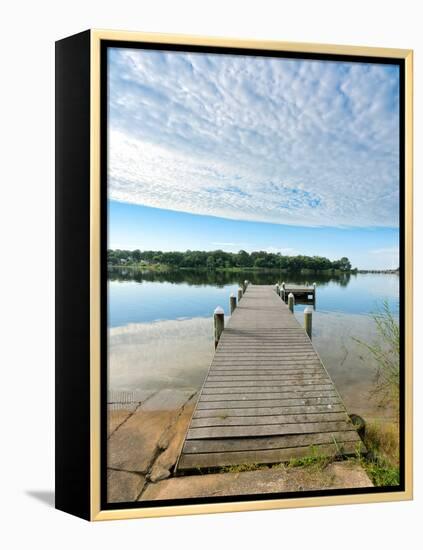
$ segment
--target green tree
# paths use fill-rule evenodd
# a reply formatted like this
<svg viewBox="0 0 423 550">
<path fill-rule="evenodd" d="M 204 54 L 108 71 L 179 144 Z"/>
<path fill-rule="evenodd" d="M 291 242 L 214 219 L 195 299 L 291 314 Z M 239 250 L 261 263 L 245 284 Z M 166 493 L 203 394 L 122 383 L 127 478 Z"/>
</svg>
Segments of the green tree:
<svg viewBox="0 0 423 550">
<path fill-rule="evenodd" d="M 351 270 L 351 264 L 348 258 L 346 257 L 342 257 L 339 261 L 339 269 L 342 271 L 347 271 Z"/>
</svg>

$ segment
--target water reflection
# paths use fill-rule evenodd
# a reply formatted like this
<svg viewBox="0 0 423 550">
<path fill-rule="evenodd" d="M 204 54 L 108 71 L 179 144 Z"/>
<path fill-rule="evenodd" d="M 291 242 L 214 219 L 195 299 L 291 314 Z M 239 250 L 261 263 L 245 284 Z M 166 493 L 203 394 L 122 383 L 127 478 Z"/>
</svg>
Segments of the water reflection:
<svg viewBox="0 0 423 550">
<path fill-rule="evenodd" d="M 132 324 L 110 329 L 109 336 L 109 390 L 133 391 L 148 390 L 156 391 L 164 388 L 183 389 L 200 389 L 214 353 L 212 326 L 212 319 L 202 318 L 195 318 L 187 320 Z"/>
<path fill-rule="evenodd" d="M 129 323 L 148 322 L 160 320 L 211 316 L 214 310 L 218 305 L 224 308 L 225 314 L 229 313 L 229 297 L 231 293 L 237 294 L 237 289 L 246 278 L 254 284 L 275 284 L 279 276 L 274 272 L 214 272 L 185 270 L 161 272 L 155 272 L 124 268 L 114 268 L 109 271 L 109 326 L 121 326 Z M 348 274 L 330 275 L 320 274 L 309 276 L 299 273 L 290 273 L 285 279 L 287 283 L 303 285 L 317 282 L 316 309 L 319 311 L 367 314 L 378 309 L 384 300 L 388 300 L 394 313 L 398 310 L 399 277 L 394 274 L 364 274 L 352 275 Z M 305 305 L 299 300 L 296 306 L 301 312 Z"/>
<path fill-rule="evenodd" d="M 211 285 L 216 286 L 237 285 L 241 285 L 243 281 L 248 280 L 254 284 L 274 284 L 285 280 L 292 282 L 295 280 L 296 284 L 310 284 L 315 282 L 321 286 L 325 286 L 332 282 L 342 286 L 347 286 L 352 276 L 357 278 L 357 275 L 346 273 L 333 274 L 293 272 L 289 273 L 272 270 L 266 271 L 217 271 L 195 270 L 186 269 L 163 271 L 157 271 L 143 270 L 139 268 L 129 268 L 109 267 L 108 272 L 108 277 L 110 281 L 135 281 L 139 283 L 148 282 L 167 283 L 183 283 L 189 285 Z"/>
</svg>

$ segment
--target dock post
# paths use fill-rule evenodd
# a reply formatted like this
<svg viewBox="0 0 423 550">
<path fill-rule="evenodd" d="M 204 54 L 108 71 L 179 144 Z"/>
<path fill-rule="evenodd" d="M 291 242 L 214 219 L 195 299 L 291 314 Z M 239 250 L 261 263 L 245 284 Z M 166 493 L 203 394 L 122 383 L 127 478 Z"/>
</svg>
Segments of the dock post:
<svg viewBox="0 0 423 550">
<path fill-rule="evenodd" d="M 291 312 L 294 313 L 294 309 L 295 299 L 293 293 L 290 293 L 288 296 L 288 306 Z"/>
<path fill-rule="evenodd" d="M 230 310 L 231 316 L 237 305 L 236 302 L 236 296 L 232 293 L 231 292 L 230 299 Z"/>
<path fill-rule="evenodd" d="M 307 306 L 304 311 L 304 324 L 305 330 L 311 341 L 312 337 L 312 308 L 309 306 Z"/>
<path fill-rule="evenodd" d="M 243 287 L 243 291 L 245 294 L 245 290 L 246 291 L 249 284 L 249 281 L 248 280 L 244 280 Z"/>
<path fill-rule="evenodd" d="M 240 286 L 240 288 L 238 288 L 238 294 L 237 292 L 238 296 L 237 296 L 238 298 L 238 303 L 239 303 L 243 295 L 243 290 Z"/>
<path fill-rule="evenodd" d="M 215 349 L 216 349 L 222 333 L 224 329 L 224 309 L 219 306 L 215 308 L 214 315 L 214 329 Z"/>
<path fill-rule="evenodd" d="M 279 284 L 276 284 L 275 286 L 275 290 L 277 295 L 280 295 L 280 289 Z"/>
</svg>

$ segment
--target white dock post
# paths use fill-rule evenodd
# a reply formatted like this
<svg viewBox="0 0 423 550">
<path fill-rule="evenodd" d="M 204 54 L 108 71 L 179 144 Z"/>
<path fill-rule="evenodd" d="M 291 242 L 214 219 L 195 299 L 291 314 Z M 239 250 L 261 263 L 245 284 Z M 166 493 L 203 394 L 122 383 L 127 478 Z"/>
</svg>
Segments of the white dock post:
<svg viewBox="0 0 423 550">
<path fill-rule="evenodd" d="M 224 329 L 224 309 L 219 306 L 215 308 L 214 315 L 214 328 L 215 348 L 216 348 L 220 339 L 222 333 Z"/>
<path fill-rule="evenodd" d="M 230 310 L 231 316 L 237 305 L 236 302 L 236 296 L 232 293 L 231 292 L 230 299 Z"/>
<path fill-rule="evenodd" d="M 305 330 L 311 341 L 312 337 L 312 308 L 309 306 L 307 306 L 304 311 L 304 324 Z"/>
</svg>

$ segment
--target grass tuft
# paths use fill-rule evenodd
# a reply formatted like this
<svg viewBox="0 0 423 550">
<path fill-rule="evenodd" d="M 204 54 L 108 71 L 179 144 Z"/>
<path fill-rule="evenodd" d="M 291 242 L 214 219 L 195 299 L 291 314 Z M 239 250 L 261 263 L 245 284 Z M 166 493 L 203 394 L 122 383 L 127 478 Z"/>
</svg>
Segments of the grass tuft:
<svg viewBox="0 0 423 550">
<path fill-rule="evenodd" d="M 372 393 L 378 397 L 380 406 L 390 405 L 398 416 L 399 410 L 400 370 L 400 328 L 390 309 L 388 302 L 384 301 L 381 309 L 372 315 L 373 319 L 375 323 L 378 336 L 376 340 L 370 343 L 354 338 L 353 339 L 365 349 L 375 360 L 377 365 L 375 379 L 375 384 Z"/>
<path fill-rule="evenodd" d="M 305 468 L 311 467 L 315 469 L 322 470 L 329 464 L 334 461 L 335 457 L 321 454 L 318 450 L 316 446 L 311 446 L 309 454 L 303 457 L 299 458 L 293 458 L 288 462 L 288 467 Z"/>
<path fill-rule="evenodd" d="M 225 466 L 221 468 L 221 472 L 226 473 L 237 473 L 253 471 L 261 468 L 261 466 L 256 463 L 253 463 L 249 464 L 241 464 L 237 465 Z"/>
<path fill-rule="evenodd" d="M 357 453 L 357 461 L 365 470 L 375 486 L 392 486 L 399 485 L 400 481 L 399 456 L 399 428 L 397 423 L 392 422 L 390 423 L 369 423 L 366 428 L 366 432 L 364 440 L 368 453 L 366 458 Z"/>
</svg>

